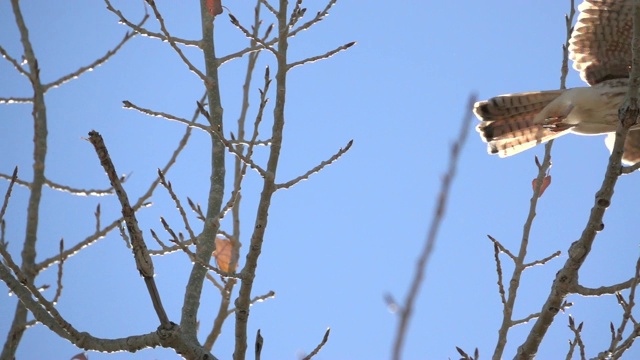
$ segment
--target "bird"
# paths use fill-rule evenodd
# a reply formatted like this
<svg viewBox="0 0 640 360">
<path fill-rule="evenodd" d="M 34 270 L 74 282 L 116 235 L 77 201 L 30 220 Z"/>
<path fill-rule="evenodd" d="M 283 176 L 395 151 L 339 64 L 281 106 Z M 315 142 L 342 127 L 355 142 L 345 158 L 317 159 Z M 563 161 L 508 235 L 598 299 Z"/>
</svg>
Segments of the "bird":
<svg viewBox="0 0 640 360">
<path fill-rule="evenodd" d="M 631 48 L 633 25 L 633 0 L 584 0 L 578 7 L 579 15 L 570 37 L 568 50 L 575 69 L 589 86 L 566 89 L 539 91 L 500 95 L 474 104 L 473 112 L 480 121 L 476 128 L 487 147 L 489 153 L 504 157 L 512 156 L 537 145 L 570 133 L 581 135 L 595 135 L 606 134 L 605 143 L 611 152 L 618 122 L 618 110 L 625 98 L 628 87 L 632 56 Z M 631 128 L 624 146 L 623 162 L 627 164 L 640 162 L 640 124 Z"/>
</svg>

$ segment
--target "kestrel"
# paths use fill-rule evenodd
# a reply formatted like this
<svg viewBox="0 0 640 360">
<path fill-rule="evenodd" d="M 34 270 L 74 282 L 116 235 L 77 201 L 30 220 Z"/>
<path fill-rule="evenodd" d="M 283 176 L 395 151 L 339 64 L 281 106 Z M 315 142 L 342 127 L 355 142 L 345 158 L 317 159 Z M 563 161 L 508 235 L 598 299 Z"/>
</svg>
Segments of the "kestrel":
<svg viewBox="0 0 640 360">
<path fill-rule="evenodd" d="M 569 50 L 574 69 L 580 72 L 581 78 L 591 86 L 560 90 L 541 91 L 502 95 L 474 104 L 474 113 L 482 122 L 476 127 L 482 138 L 488 145 L 488 153 L 507 157 L 568 133 L 583 135 L 608 134 L 605 142 L 611 150 L 618 121 L 618 110 L 626 95 L 632 58 L 631 48 L 633 24 L 632 15 L 633 5 L 631 0 L 584 0 L 578 8 L 580 12 L 569 43 Z M 633 163 L 640 161 L 640 125 L 634 125 L 626 140 L 623 161 Z"/>
</svg>

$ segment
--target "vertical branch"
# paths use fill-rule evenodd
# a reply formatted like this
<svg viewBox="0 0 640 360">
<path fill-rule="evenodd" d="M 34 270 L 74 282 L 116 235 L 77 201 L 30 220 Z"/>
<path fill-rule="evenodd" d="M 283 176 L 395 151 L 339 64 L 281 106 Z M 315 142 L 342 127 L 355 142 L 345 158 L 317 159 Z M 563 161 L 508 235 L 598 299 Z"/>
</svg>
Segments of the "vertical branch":
<svg viewBox="0 0 640 360">
<path fill-rule="evenodd" d="M 523 228 L 523 233 L 519 251 L 517 256 L 514 260 L 514 269 L 509 284 L 507 301 L 504 305 L 503 316 L 501 326 L 498 332 L 498 340 L 492 359 L 497 360 L 502 359 L 507 340 L 507 335 L 509 330 L 513 325 L 512 315 L 522 274 L 525 269 L 524 263 L 526 258 L 529 238 L 531 229 L 536 213 L 537 203 L 539 198 L 543 180 L 551 166 L 551 151 L 553 144 L 553 139 L 545 145 L 545 152 L 542 164 L 538 164 L 537 158 L 538 170 L 533 193 L 530 202 L 529 212 Z M 560 89 L 566 89 L 566 79 L 568 72 L 568 47 L 572 32 L 572 25 L 575 14 L 575 7 L 574 0 L 570 0 L 570 11 L 569 15 L 565 17 L 566 31 L 566 39 L 563 48 L 563 56 L 561 68 Z"/>
<path fill-rule="evenodd" d="M 464 116 L 456 142 L 451 146 L 448 170 L 443 177 L 440 191 L 433 216 L 430 224 L 424 247 L 420 254 L 416 267 L 415 273 L 408 293 L 404 303 L 399 309 L 400 316 L 393 349 L 392 358 L 395 360 L 400 360 L 403 346 L 408 325 L 412 315 L 413 306 L 424 277 L 426 270 L 427 263 L 432 252 L 437 238 L 438 232 L 446 211 L 446 207 L 451 185 L 456 173 L 459 156 L 466 139 L 473 115 L 471 110 L 476 100 L 475 96 L 473 95 L 468 98 L 467 112 Z"/>
<path fill-rule="evenodd" d="M 30 189 L 30 195 L 28 203 L 27 216 L 26 234 L 22 252 L 22 270 L 26 277 L 28 282 L 33 282 L 37 272 L 35 268 L 36 246 L 39 212 L 42 190 L 45 180 L 45 161 L 47 149 L 47 125 L 46 110 L 44 98 L 44 88 L 40 78 L 40 72 L 37 60 L 29 38 L 29 33 L 20 8 L 18 0 L 12 0 L 11 4 L 18 29 L 19 30 L 25 58 L 29 66 L 29 78 L 34 92 L 33 103 L 34 134 L 33 173 L 33 179 Z M 0 359 L 11 359 L 15 357 L 15 352 L 25 330 L 27 310 L 22 303 L 18 302 L 13 321 L 1 354 Z"/>
<path fill-rule="evenodd" d="M 258 206 L 255 225 L 246 258 L 246 262 L 242 272 L 243 277 L 238 296 L 235 301 L 236 309 L 235 313 L 236 319 L 235 333 L 236 341 L 234 353 L 234 360 L 244 360 L 247 347 L 247 325 L 249 314 L 250 299 L 253 282 L 256 272 L 257 265 L 268 221 L 268 212 L 272 196 L 276 190 L 275 179 L 282 143 L 285 119 L 284 115 L 286 94 L 287 66 L 287 57 L 289 30 L 287 16 L 288 0 L 280 0 L 277 16 L 278 26 L 278 45 L 276 58 L 277 62 L 276 85 L 276 99 L 274 109 L 274 123 L 272 129 L 272 140 L 267 167 L 267 173 L 264 179 L 263 188 Z"/>
<path fill-rule="evenodd" d="M 240 239 L 240 207 L 242 196 L 240 190 L 246 167 L 240 158 L 235 157 L 234 164 L 234 177 L 233 190 L 237 197 L 231 209 L 232 217 L 232 235 L 230 239 L 234 244 L 232 247 L 232 258 L 231 269 L 233 269 L 238 262 L 239 252 L 241 246 Z M 236 147 L 237 153 L 243 153 L 244 147 L 242 143 L 245 138 L 245 126 L 249 105 L 250 90 L 253 73 L 260 51 L 249 53 L 245 78 L 242 88 L 242 102 L 241 113 L 238 119 L 237 132 L 237 137 L 240 143 Z M 231 295 L 236 282 L 235 278 L 229 278 L 221 293 L 221 302 L 211 331 L 207 337 L 204 344 L 205 349 L 210 350 L 220 334 L 225 320 L 227 318 L 229 306 L 231 302 Z M 259 0 L 257 0 L 254 11 L 253 37 L 258 38 L 261 21 L 260 14 L 261 5 Z M 250 46 L 255 46 L 256 40 L 250 39 Z"/>
<path fill-rule="evenodd" d="M 633 0 L 633 33 L 632 48 L 633 58 L 628 91 L 625 99 L 619 110 L 619 122 L 613 148 L 600 190 L 596 193 L 594 205 L 591 210 L 590 216 L 580 238 L 571 245 L 568 252 L 568 258 L 563 267 L 557 274 L 548 297 L 538 318 L 525 341 L 518 349 L 516 359 L 530 359 L 535 357 L 540 344 L 566 296 L 574 289 L 577 283 L 578 273 L 585 260 L 589 254 L 596 235 L 602 228 L 602 220 L 605 212 L 610 205 L 616 183 L 621 173 L 622 165 L 621 160 L 625 141 L 630 127 L 636 123 L 638 115 L 638 87 L 640 83 L 640 0 Z"/>
<path fill-rule="evenodd" d="M 220 95 L 218 73 L 218 62 L 215 55 L 214 36 L 214 16 L 208 11 L 207 0 L 200 0 L 201 8 L 202 40 L 202 47 L 204 55 L 206 80 L 205 84 L 209 108 L 209 122 L 211 127 L 217 131 L 211 132 L 212 149 L 211 156 L 211 178 L 205 225 L 203 231 L 199 236 L 196 254 L 202 263 L 208 264 L 215 248 L 214 240 L 219 228 L 218 215 L 221 209 L 224 194 L 225 166 L 225 147 L 214 132 L 222 133 L 223 125 L 222 118 L 223 112 Z M 194 264 L 188 281 L 182 310 L 181 327 L 187 337 L 196 340 L 197 317 L 204 280 L 207 270 L 204 266 Z"/>
</svg>

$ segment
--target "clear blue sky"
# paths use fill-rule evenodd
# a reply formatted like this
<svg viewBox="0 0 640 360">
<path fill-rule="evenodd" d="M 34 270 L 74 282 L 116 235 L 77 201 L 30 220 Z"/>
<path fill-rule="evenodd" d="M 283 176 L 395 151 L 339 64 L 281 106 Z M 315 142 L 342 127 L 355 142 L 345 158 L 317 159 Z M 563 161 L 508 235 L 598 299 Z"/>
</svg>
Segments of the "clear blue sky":
<svg viewBox="0 0 640 360">
<path fill-rule="evenodd" d="M 397 322 L 382 300 L 385 293 L 404 299 L 431 215 L 451 142 L 456 135 L 469 93 L 476 91 L 481 99 L 504 93 L 558 88 L 568 1 L 400 2 L 362 2 L 341 0 L 322 23 L 292 40 L 290 58 L 296 60 L 357 40 L 357 46 L 328 60 L 295 69 L 290 75 L 284 144 L 278 179 L 283 182 L 302 173 L 354 139 L 353 149 L 337 163 L 295 187 L 275 194 L 253 294 L 275 291 L 276 297 L 252 307 L 249 329 L 250 339 L 259 328 L 264 338 L 263 359 L 295 359 L 314 348 L 328 326 L 332 329 L 330 340 L 316 359 L 388 359 Z M 416 307 L 404 353 L 407 360 L 456 358 L 455 345 L 471 352 L 476 346 L 485 360 L 492 354 L 502 314 L 492 247 L 485 234 L 490 234 L 514 251 L 518 246 L 536 172 L 533 157 L 543 153 L 542 146 L 506 160 L 489 155 L 473 129 L 460 163 L 448 210 Z M 203 87 L 165 43 L 137 36 L 110 62 L 48 94 L 49 144 L 46 174 L 50 180 L 76 187 L 105 189 L 108 183 L 85 136 L 92 128 L 102 133 L 120 173 L 133 173 L 126 186 L 131 198 L 138 198 L 166 161 L 182 135 L 184 126 L 122 109 L 121 100 L 190 118 Z M 540 201 L 529 252 L 531 261 L 561 250 L 561 258 L 526 272 L 515 312 L 518 318 L 539 311 L 570 244 L 580 236 L 609 158 L 602 138 L 568 135 L 554 145 L 553 182 Z M 151 332 L 159 325 L 129 250 L 115 232 L 65 263 L 64 292 L 57 308 L 77 329 L 108 338 Z M 91 62 L 118 42 L 126 30 L 99 0 L 59 2 L 21 2 L 44 81 L 50 81 Z M 632 233 L 638 200 L 636 174 L 621 179 L 600 235 L 579 279 L 584 285 L 596 287 L 624 281 L 632 274 L 638 254 L 638 238 Z M 84 198 L 45 190 L 41 210 L 37 259 L 52 257 L 62 236 L 70 247 L 95 229 L 93 210 L 102 203 L 103 224 L 119 216 L 116 197 Z M 28 105 L 1 105 L 0 116 L 0 172 L 9 173 L 19 164 L 21 179 L 31 179 L 32 122 Z M 190 144 L 168 176 L 180 197 L 205 204 L 208 188 L 208 136 L 196 130 Z M 586 324 L 583 332 L 589 356 L 594 356 L 609 344 L 609 320 L 617 325 L 622 312 L 613 296 L 585 299 L 573 296 L 574 307 L 567 312 Z M 190 264 L 182 253 L 154 259 L 159 290 L 171 320 L 178 322 Z M 17 359 L 69 358 L 79 351 L 40 325 L 28 330 L 18 352 Z M 174 35 L 197 40 L 200 34 L 196 2 L 158 2 Z M 238 116 L 244 61 L 224 65 L 221 70 L 226 128 L 230 132 Z M 167 194 L 160 188 L 153 197 L 154 206 L 139 212 L 139 222 L 151 246 L 150 228 L 165 236 L 158 218 L 163 215 L 177 230 L 182 224 Z M 16 188 L 6 217 L 10 251 L 18 257 L 24 232 L 27 189 Z M 564 357 L 570 335 L 565 314 L 559 314 L 540 350 L 539 359 Z M 18 59 L 22 51 L 8 0 L 0 0 L 0 44 Z M 250 172 L 243 190 L 243 241 L 248 241 L 260 188 L 258 175 Z M 0 61 L 0 96 L 29 96 L 31 86 L 5 61 Z M 246 43 L 224 14 L 217 21 L 218 56 L 244 47 Z M 202 338 L 208 332 L 220 297 L 207 286 L 199 315 Z M 90 359 L 175 359 L 171 351 L 155 349 L 134 354 L 90 354 Z M 213 351 L 221 359 L 229 359 L 233 350 L 233 321 L 229 321 Z M 252 15 L 253 1 L 227 1 L 223 4 L 247 24 Z M 511 331 L 505 358 L 511 358 L 531 326 L 526 324 Z M 131 20 L 140 19 L 142 2 L 115 1 Z M 16 298 L 0 296 L 1 319 L 14 312 Z M 36 280 L 38 285 L 55 283 L 55 266 Z M 576 72 L 571 71 L 567 86 L 583 86 Z M 201 54 L 189 49 L 187 55 L 202 67 Z M 259 82 L 253 83 L 251 102 L 255 111 Z M 0 320 L 0 339 L 4 340 L 9 320 Z M 316 2 L 309 1 L 309 14 L 316 14 Z M 157 29 L 155 19 L 149 19 L 150 28 Z M 8 184 L 0 182 L 1 194 Z"/>
</svg>

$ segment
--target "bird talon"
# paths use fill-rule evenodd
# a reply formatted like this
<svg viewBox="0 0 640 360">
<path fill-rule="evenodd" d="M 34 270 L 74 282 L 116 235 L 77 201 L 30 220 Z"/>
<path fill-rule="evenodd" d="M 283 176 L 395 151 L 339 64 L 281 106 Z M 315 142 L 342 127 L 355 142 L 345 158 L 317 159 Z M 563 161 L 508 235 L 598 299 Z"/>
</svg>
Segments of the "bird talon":
<svg viewBox="0 0 640 360">
<path fill-rule="evenodd" d="M 572 124 L 563 123 L 560 117 L 555 117 L 551 118 L 545 119 L 545 123 L 541 125 L 543 128 L 549 130 L 553 132 L 560 132 L 571 128 L 575 126 L 576 125 Z"/>
</svg>

